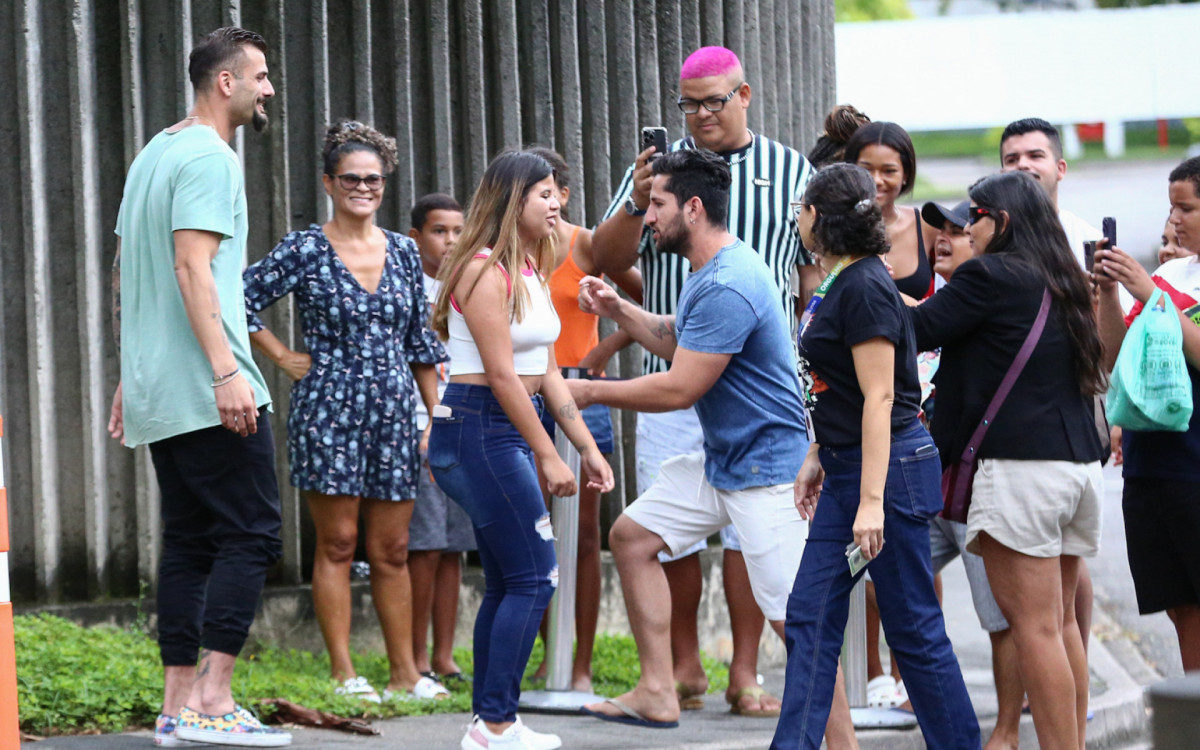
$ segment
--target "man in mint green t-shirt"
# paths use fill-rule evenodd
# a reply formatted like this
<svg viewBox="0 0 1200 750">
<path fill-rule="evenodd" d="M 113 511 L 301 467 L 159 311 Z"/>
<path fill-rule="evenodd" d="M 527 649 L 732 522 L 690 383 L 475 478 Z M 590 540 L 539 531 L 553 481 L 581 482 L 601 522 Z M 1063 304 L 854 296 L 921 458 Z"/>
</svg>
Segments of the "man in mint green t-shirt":
<svg viewBox="0 0 1200 750">
<path fill-rule="evenodd" d="M 203 37 L 190 54 L 189 71 L 197 102 L 186 118 L 154 136 L 130 166 L 117 223 L 119 295 L 115 296 L 122 378 L 114 398 L 110 432 L 129 446 L 148 444 L 161 492 L 163 543 L 157 594 L 159 642 L 164 669 L 164 702 L 156 727 L 156 743 L 166 745 L 186 741 L 262 747 L 290 745 L 290 734 L 266 727 L 233 701 L 230 683 L 235 660 L 244 645 L 269 567 L 281 556 L 279 499 L 274 468 L 274 446 L 266 414 L 271 398 L 249 348 L 242 278 L 248 225 L 242 168 L 237 155 L 228 145 L 240 125 L 266 126 L 265 102 L 275 93 L 267 76 L 266 43 L 257 33 L 226 27 Z"/>
</svg>

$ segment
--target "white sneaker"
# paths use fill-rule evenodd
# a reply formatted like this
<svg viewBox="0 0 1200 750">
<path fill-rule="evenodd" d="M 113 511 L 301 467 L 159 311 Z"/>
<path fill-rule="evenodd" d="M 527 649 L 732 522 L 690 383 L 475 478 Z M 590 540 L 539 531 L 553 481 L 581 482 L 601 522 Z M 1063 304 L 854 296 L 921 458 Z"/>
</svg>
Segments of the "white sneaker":
<svg viewBox="0 0 1200 750">
<path fill-rule="evenodd" d="M 555 734 L 536 732 L 524 724 L 519 714 L 515 720 L 514 728 L 518 731 L 529 750 L 556 750 L 562 747 L 562 742 L 559 736 Z"/>
<path fill-rule="evenodd" d="M 514 724 L 498 735 L 491 732 L 483 721 L 475 717 L 460 744 L 462 750 L 555 750 L 563 745 L 558 735 L 535 732 L 524 725 L 518 716 Z"/>
</svg>

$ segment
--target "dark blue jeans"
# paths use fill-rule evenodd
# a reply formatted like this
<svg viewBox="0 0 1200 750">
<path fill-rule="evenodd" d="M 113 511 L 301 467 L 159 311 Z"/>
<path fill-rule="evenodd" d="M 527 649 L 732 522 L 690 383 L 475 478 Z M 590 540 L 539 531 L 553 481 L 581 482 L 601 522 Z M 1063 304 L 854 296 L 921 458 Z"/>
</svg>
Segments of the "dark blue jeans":
<svg viewBox="0 0 1200 750">
<path fill-rule="evenodd" d="M 542 497 L 532 452 L 488 387 L 450 382 L 441 403 L 453 409 L 450 417 L 434 418 L 427 457 L 436 482 L 471 518 L 485 575 L 485 591 L 474 628 L 473 712 L 487 722 L 513 721 L 516 717 L 521 680 L 545 609 L 557 584 L 557 569 L 550 520 Z M 540 416 L 543 409 L 541 396 L 532 397 Z"/>
<path fill-rule="evenodd" d="M 939 454 L 924 427 L 914 421 L 913 425 L 893 435 L 884 499 L 884 544 L 882 552 L 869 565 L 888 646 L 900 666 L 911 701 L 929 750 L 979 750 L 980 731 L 934 590 L 928 520 L 942 509 Z M 860 502 L 861 448 L 820 448 L 820 459 L 826 475 L 793 591 L 789 598 L 785 628 L 788 661 L 781 714 L 771 750 L 819 749 L 831 705 L 839 655 L 848 615 L 849 593 L 857 579 L 850 576 L 845 550 L 853 538 L 852 528 Z"/>
</svg>

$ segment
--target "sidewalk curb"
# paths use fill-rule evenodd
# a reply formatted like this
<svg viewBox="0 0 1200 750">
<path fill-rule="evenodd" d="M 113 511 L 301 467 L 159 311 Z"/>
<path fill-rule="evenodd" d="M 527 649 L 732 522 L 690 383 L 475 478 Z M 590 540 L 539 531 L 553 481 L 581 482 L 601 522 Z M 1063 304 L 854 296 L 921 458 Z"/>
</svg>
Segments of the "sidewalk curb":
<svg viewBox="0 0 1200 750">
<path fill-rule="evenodd" d="M 1149 722 L 1143 689 L 1116 660 L 1103 642 L 1093 638 L 1089 644 L 1089 669 L 1094 679 L 1109 687 L 1090 707 L 1095 716 L 1088 722 L 1086 742 L 1088 750 L 1104 750 L 1123 747 L 1131 743 L 1149 738 Z M 659 743 L 648 743 L 640 750 L 761 750 L 770 744 L 773 732 L 747 733 L 737 740 L 691 741 L 684 739 Z M 919 728 L 899 730 L 859 730 L 857 734 L 861 750 L 925 750 L 926 746 Z M 1021 723 L 1021 747 L 1038 747 L 1031 715 L 1023 715 Z M 985 743 L 995 725 L 995 716 L 987 716 L 980 719 L 981 738 Z"/>
</svg>

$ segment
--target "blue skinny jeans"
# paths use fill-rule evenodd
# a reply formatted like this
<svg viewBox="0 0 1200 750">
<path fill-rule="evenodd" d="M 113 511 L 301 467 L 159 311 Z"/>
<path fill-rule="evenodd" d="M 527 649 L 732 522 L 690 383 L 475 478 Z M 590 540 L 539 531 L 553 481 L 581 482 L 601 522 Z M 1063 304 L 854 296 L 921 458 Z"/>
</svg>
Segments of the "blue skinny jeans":
<svg viewBox="0 0 1200 750">
<path fill-rule="evenodd" d="M 543 501 L 532 451 L 506 414 L 503 408 L 487 386 L 449 383 L 441 403 L 453 409 L 450 417 L 433 419 L 427 458 L 438 486 L 465 510 L 472 522 L 485 577 L 485 591 L 474 627 L 473 712 L 487 722 L 515 721 L 520 693 L 520 684 L 543 615 L 557 583 L 557 568 L 550 520 Z M 531 398 L 540 416 L 544 408 L 540 395 Z"/>
<path fill-rule="evenodd" d="M 892 655 L 898 660 L 912 704 L 929 750 L 979 750 L 980 731 L 934 590 L 928 520 L 942 509 L 939 454 L 924 427 L 914 421 L 913 425 L 893 434 L 884 497 L 884 544 L 882 552 L 868 566 L 875 585 L 881 620 Z M 820 448 L 820 459 L 826 477 L 788 606 L 785 627 L 788 660 L 780 720 L 771 746 L 772 750 L 818 749 L 821 745 L 833 695 L 837 664 L 848 616 L 849 594 L 858 577 L 851 578 L 845 552 L 853 538 L 852 527 L 860 503 L 861 448 Z"/>
</svg>

